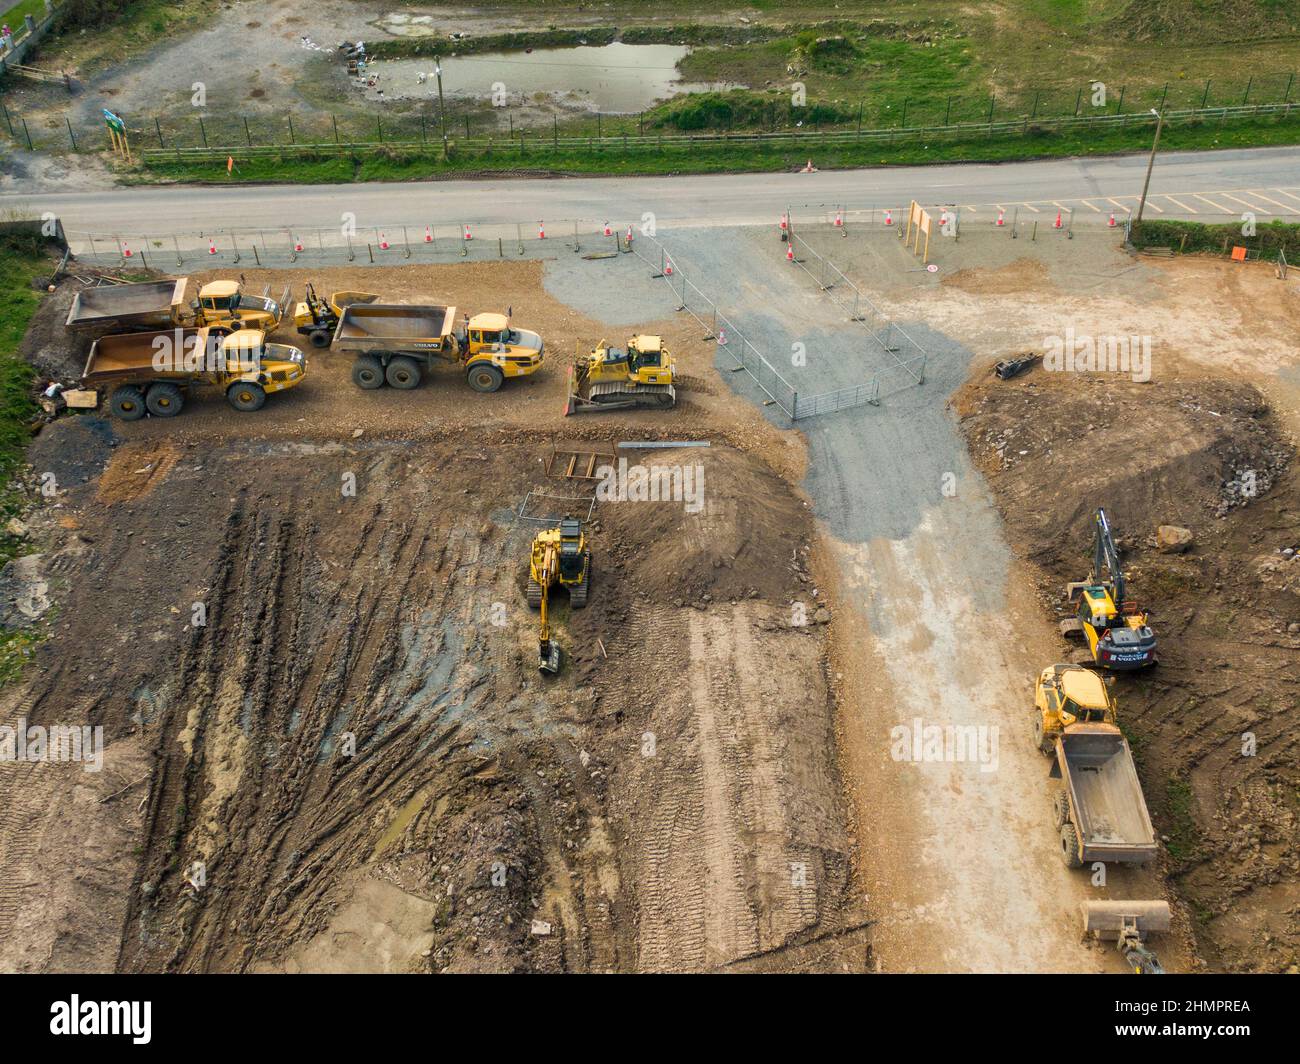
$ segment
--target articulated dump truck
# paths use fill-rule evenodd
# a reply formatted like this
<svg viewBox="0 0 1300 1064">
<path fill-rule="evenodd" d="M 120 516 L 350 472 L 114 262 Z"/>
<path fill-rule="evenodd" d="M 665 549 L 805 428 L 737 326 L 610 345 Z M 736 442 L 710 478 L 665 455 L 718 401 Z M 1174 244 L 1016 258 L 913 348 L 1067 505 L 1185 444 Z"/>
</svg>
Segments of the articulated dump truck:
<svg viewBox="0 0 1300 1064">
<path fill-rule="evenodd" d="M 1155 835 L 1128 742 L 1117 725 L 1118 710 L 1103 679 L 1094 671 L 1075 664 L 1058 664 L 1044 669 L 1036 682 L 1034 738 L 1042 753 L 1052 759 L 1051 778 L 1063 780 L 1064 788 L 1053 798 L 1062 859 L 1072 869 L 1094 862 L 1146 863 L 1156 856 Z"/>
<path fill-rule="evenodd" d="M 74 331 L 95 333 L 163 330 L 171 327 L 192 328 L 208 327 L 216 331 L 234 331 L 246 328 L 274 332 L 284 314 L 290 294 L 287 287 L 278 301 L 269 298 L 269 293 L 257 297 L 244 292 L 241 281 L 216 280 L 201 287 L 197 299 L 187 302 L 188 277 L 172 280 L 100 286 L 83 290 L 75 297 L 66 320 L 66 327 Z"/>
<path fill-rule="evenodd" d="M 83 388 L 110 390 L 109 409 L 120 420 L 136 420 L 145 416 L 170 417 L 179 414 L 192 387 L 209 386 L 221 389 L 232 407 L 243 412 L 261 409 L 268 394 L 297 386 L 306 375 L 305 353 L 293 346 L 266 342 L 264 331 L 251 329 L 219 334 L 205 328 L 126 333 L 102 337 L 93 344 L 82 377 Z"/>
<path fill-rule="evenodd" d="M 506 314 L 479 314 L 457 329 L 455 306 L 357 303 L 342 307 L 332 349 L 355 354 L 351 377 L 361 389 L 372 390 L 386 384 L 404 390 L 419 386 L 424 372 L 438 361 L 464 365 L 467 384 L 478 392 L 498 391 L 505 379 L 529 376 L 544 364 L 543 342 L 536 333 L 512 327 Z"/>
</svg>

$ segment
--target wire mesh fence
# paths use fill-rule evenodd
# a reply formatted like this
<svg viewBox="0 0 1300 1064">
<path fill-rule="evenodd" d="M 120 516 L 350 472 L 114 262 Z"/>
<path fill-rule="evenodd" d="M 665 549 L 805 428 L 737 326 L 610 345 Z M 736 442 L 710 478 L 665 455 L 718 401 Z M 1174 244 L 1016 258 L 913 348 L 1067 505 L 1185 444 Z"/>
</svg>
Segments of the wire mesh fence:
<svg viewBox="0 0 1300 1064">
<path fill-rule="evenodd" d="M 1112 93 L 1103 105 L 1094 105 L 1084 89 L 1029 92 L 1015 102 L 966 97 L 906 101 L 901 109 L 877 111 L 811 104 L 802 108 L 773 108 L 771 116 L 755 124 L 686 128 L 646 121 L 646 114 L 604 115 L 599 113 L 566 119 L 504 109 L 443 111 L 435 101 L 413 103 L 410 113 L 347 114 L 287 112 L 282 115 L 223 114 L 199 109 L 192 116 L 122 114 L 130 146 L 148 162 L 237 159 L 342 155 L 382 149 L 516 159 L 522 167 L 551 155 L 693 150 L 715 146 L 759 145 L 802 152 L 856 143 L 891 144 L 923 138 L 933 142 L 1054 133 L 1096 135 L 1154 124 L 1153 108 L 1163 111 L 1167 126 L 1290 118 L 1300 113 L 1292 73 L 1262 74 L 1240 85 L 1172 85 Z M 28 150 L 98 151 L 107 146 L 104 125 L 86 119 L 83 112 L 53 108 L 29 115 L 0 100 L 0 133 Z"/>
</svg>

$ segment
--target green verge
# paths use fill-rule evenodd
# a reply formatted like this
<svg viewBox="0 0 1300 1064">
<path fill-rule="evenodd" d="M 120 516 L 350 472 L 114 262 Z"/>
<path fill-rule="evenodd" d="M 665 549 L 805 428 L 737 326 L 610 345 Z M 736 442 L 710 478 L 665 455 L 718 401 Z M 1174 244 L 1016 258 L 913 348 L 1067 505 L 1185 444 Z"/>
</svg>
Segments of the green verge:
<svg viewBox="0 0 1300 1064">
<path fill-rule="evenodd" d="M 1243 235 L 1243 222 L 1212 224 L 1174 220 L 1154 220 L 1144 219 L 1140 226 L 1134 226 L 1130 241 L 1138 248 L 1167 247 L 1178 253 L 1226 253 L 1231 246 L 1246 246 L 1263 260 L 1278 261 L 1279 251 L 1285 252 L 1288 263 L 1300 264 L 1300 224 L 1275 221 L 1258 224 L 1253 235 Z"/>
<path fill-rule="evenodd" d="M 32 284 L 36 278 L 50 273 L 39 240 L 13 236 L 0 238 L 0 526 L 22 510 L 22 497 L 13 480 L 24 463 L 30 423 L 39 410 L 32 396 L 34 370 L 17 352 L 40 299 Z M 36 646 L 44 636 L 43 626 L 22 629 L 0 629 L 0 688 L 18 678 Z M 0 566 L 23 551 L 23 541 L 0 530 Z"/>
<path fill-rule="evenodd" d="M 447 159 L 434 147 L 386 145 L 334 154 L 287 147 L 273 155 L 241 157 L 239 149 L 230 149 L 237 169 L 227 176 L 225 150 L 207 159 L 178 158 L 160 153 L 147 155 L 139 169 L 122 171 L 123 181 L 165 180 L 217 184 L 260 183 L 331 183 L 355 181 L 403 181 L 507 172 L 624 176 L 684 173 L 787 171 L 801 166 L 810 156 L 820 170 L 933 163 L 1014 161 L 1049 157 L 1131 153 L 1149 149 L 1151 132 L 1146 126 L 1092 133 L 1085 130 L 1053 132 L 1030 125 L 1024 134 L 991 138 L 979 135 L 939 139 L 901 137 L 894 143 L 871 141 L 818 144 L 815 140 L 754 142 L 623 145 L 621 138 L 592 139 L 590 148 L 552 148 L 541 138 L 521 152 L 517 143 L 469 149 L 453 143 Z M 1250 120 L 1227 122 L 1197 122 L 1167 127 L 1162 137 L 1162 150 L 1216 149 L 1300 144 L 1300 117 Z"/>
</svg>

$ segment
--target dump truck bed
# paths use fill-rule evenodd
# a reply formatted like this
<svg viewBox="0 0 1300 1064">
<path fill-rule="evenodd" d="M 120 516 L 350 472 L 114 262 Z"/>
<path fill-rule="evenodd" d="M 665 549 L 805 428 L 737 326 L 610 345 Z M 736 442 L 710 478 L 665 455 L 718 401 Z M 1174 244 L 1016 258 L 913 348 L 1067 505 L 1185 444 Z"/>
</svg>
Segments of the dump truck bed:
<svg viewBox="0 0 1300 1064">
<path fill-rule="evenodd" d="M 75 296 L 65 323 L 68 328 L 79 331 L 104 328 L 165 327 L 173 322 L 184 301 L 187 279 L 102 286 L 85 289 Z"/>
<path fill-rule="evenodd" d="M 1139 863 L 1151 860 L 1156 854 L 1155 835 L 1127 740 L 1118 730 L 1108 725 L 1075 725 L 1059 737 L 1057 745 L 1057 758 L 1083 845 L 1082 857 L 1085 863 L 1093 861 Z"/>
<path fill-rule="evenodd" d="M 449 341 L 455 318 L 455 307 L 429 305 L 357 304 L 344 307 L 335 333 L 334 348 L 345 351 L 364 352 L 377 351 L 444 350 Z"/>
<path fill-rule="evenodd" d="M 154 370 L 154 356 L 159 349 L 155 343 L 157 337 L 165 336 L 174 344 L 178 334 L 181 345 L 179 351 L 183 353 L 194 343 L 206 345 L 209 330 L 205 328 L 190 328 L 108 335 L 99 339 L 92 345 L 82 377 L 83 386 L 96 388 L 117 382 L 125 382 L 145 376 L 156 378 L 188 375 L 182 372 L 167 372 Z"/>
</svg>

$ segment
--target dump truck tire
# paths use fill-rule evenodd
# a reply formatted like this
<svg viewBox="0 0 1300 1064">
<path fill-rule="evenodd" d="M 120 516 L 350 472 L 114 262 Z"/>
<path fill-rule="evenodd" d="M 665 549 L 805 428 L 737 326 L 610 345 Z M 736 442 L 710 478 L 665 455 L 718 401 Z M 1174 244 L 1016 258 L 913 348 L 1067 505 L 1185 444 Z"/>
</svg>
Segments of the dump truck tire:
<svg viewBox="0 0 1300 1064">
<path fill-rule="evenodd" d="M 1059 832 L 1060 828 L 1070 822 L 1069 811 L 1069 798 L 1064 790 L 1055 792 L 1053 803 L 1055 825 Z"/>
<path fill-rule="evenodd" d="M 1055 748 L 1055 737 L 1046 736 L 1041 713 L 1036 711 L 1033 727 L 1034 741 L 1041 753 L 1045 755 L 1053 755 Z"/>
<path fill-rule="evenodd" d="M 112 414 L 123 421 L 133 421 L 142 418 L 147 411 L 144 395 L 140 388 L 132 385 L 125 385 L 115 390 L 110 397 L 109 405 Z"/>
<path fill-rule="evenodd" d="M 385 373 L 386 380 L 389 385 L 400 390 L 410 390 L 415 388 L 421 383 L 421 370 L 419 364 L 413 359 L 406 356 L 397 356 L 390 361 Z"/>
<path fill-rule="evenodd" d="M 501 370 L 494 366 L 488 365 L 478 365 L 470 368 L 467 373 L 467 382 L 473 390 L 486 393 L 498 390 L 501 386 L 504 378 Z"/>
<path fill-rule="evenodd" d="M 1062 860 L 1068 868 L 1076 869 L 1083 867 L 1082 845 L 1078 830 L 1073 823 L 1066 821 L 1059 829 L 1060 844 Z"/>
<path fill-rule="evenodd" d="M 230 405 L 241 412 L 249 412 L 259 410 L 264 404 L 266 400 L 266 393 L 260 385 L 253 383 L 237 383 L 228 388 L 227 397 Z"/>
<path fill-rule="evenodd" d="M 312 346 L 318 348 L 326 348 L 330 346 L 332 336 L 330 332 L 322 329 L 312 331 L 309 335 L 309 340 Z"/>
<path fill-rule="evenodd" d="M 168 417 L 175 416 L 180 413 L 184 402 L 182 393 L 179 387 L 169 382 L 159 382 L 150 386 L 145 399 L 146 408 L 150 414 L 159 417 Z"/>
<path fill-rule="evenodd" d="M 360 357 L 354 362 L 351 372 L 353 382 L 359 387 L 365 390 L 377 389 L 384 384 L 384 372 L 378 360 L 368 357 Z"/>
</svg>

